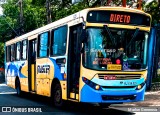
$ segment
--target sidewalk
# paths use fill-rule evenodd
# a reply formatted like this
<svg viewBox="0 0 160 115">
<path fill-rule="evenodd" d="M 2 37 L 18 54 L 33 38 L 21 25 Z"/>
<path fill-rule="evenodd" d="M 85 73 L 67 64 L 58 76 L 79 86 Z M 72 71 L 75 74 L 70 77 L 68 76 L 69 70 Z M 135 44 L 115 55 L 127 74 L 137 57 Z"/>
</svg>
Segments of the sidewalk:
<svg viewBox="0 0 160 115">
<path fill-rule="evenodd" d="M 145 107 L 156 106 L 160 106 L 160 91 L 149 91 L 151 92 L 146 92 L 145 95 L 145 100 L 140 102 L 125 103 L 124 102 L 123 106 L 130 107 Z"/>
</svg>

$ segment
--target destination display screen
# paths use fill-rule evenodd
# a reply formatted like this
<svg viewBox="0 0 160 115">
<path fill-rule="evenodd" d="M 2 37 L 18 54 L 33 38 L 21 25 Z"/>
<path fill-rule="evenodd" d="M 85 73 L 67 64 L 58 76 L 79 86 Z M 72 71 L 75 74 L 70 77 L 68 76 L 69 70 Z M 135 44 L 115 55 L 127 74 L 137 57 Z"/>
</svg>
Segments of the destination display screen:
<svg viewBox="0 0 160 115">
<path fill-rule="evenodd" d="M 87 22 L 94 23 L 103 23 L 118 24 L 122 24 L 137 25 L 146 26 L 150 26 L 150 21 L 151 21 L 150 17 L 142 14 L 134 13 L 130 12 L 114 11 L 104 11 L 98 10 L 100 11 L 89 11 L 87 15 Z"/>
</svg>

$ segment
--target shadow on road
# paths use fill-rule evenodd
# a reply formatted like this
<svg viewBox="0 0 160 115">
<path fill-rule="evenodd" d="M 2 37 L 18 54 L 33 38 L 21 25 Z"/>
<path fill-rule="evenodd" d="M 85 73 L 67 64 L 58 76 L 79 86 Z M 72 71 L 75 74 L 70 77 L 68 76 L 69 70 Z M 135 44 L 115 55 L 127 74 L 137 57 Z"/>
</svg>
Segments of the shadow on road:
<svg viewBox="0 0 160 115">
<path fill-rule="evenodd" d="M 55 112 L 56 109 L 56 112 L 62 112 L 63 110 L 63 113 L 81 114 L 109 114 L 128 115 L 132 115 L 135 113 L 127 112 L 111 108 L 102 108 L 99 106 L 95 104 L 82 103 L 70 102 L 66 101 L 65 106 L 62 108 L 56 108 L 53 106 L 51 101 L 49 97 L 46 97 L 38 95 L 26 93 L 24 92 L 22 96 L 19 98 L 21 98 L 35 102 L 46 107 L 46 112 Z M 16 95 L 15 95 L 13 96 L 18 96 Z M 31 105 L 30 105 L 28 106 L 33 106 Z"/>
</svg>

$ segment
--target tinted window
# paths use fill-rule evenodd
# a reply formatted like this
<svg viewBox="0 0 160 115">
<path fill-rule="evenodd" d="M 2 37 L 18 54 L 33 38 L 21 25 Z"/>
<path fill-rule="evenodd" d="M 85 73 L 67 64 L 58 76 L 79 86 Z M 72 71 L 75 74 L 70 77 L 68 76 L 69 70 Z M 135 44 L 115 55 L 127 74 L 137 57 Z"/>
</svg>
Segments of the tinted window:
<svg viewBox="0 0 160 115">
<path fill-rule="evenodd" d="M 21 45 L 19 41 L 16 45 L 16 60 L 20 60 L 20 53 L 21 53 L 20 49 L 20 45 Z"/>
<path fill-rule="evenodd" d="M 48 38 L 48 32 L 41 34 L 39 40 L 39 57 L 44 57 L 48 56 L 48 40 L 49 36 Z"/>
<path fill-rule="evenodd" d="M 67 26 L 62 26 L 64 27 L 60 27 L 54 30 L 53 29 L 53 34 L 51 42 L 51 55 L 64 55 L 66 51 L 66 47 L 67 33 Z"/>
<path fill-rule="evenodd" d="M 11 48 L 12 47 L 8 46 L 6 48 L 6 59 L 8 63 L 10 60 L 10 59 L 11 55 L 10 57 L 11 52 Z"/>
<path fill-rule="evenodd" d="M 13 45 L 15 44 L 11 45 L 11 61 L 14 61 L 15 59 L 15 45 Z"/>
<path fill-rule="evenodd" d="M 23 40 L 25 41 L 22 41 L 22 58 L 23 60 L 27 59 L 27 40 Z"/>
</svg>

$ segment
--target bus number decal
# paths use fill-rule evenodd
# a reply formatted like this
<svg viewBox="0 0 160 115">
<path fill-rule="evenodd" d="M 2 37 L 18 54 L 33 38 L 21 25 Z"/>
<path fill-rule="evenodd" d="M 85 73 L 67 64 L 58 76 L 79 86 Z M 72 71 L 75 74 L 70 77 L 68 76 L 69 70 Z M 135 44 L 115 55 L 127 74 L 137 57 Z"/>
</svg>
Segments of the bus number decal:
<svg viewBox="0 0 160 115">
<path fill-rule="evenodd" d="M 126 23 L 130 23 L 130 16 L 128 15 L 123 15 L 115 14 L 111 14 L 110 17 L 110 22 L 115 22 Z"/>
<path fill-rule="evenodd" d="M 38 65 L 37 68 L 37 74 L 40 73 L 48 73 L 49 75 L 50 69 L 50 65 Z"/>
</svg>

